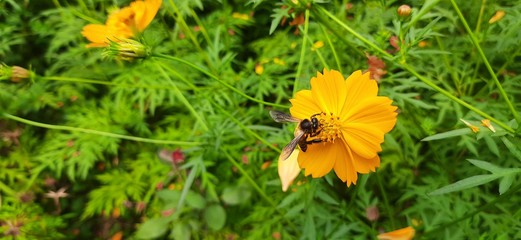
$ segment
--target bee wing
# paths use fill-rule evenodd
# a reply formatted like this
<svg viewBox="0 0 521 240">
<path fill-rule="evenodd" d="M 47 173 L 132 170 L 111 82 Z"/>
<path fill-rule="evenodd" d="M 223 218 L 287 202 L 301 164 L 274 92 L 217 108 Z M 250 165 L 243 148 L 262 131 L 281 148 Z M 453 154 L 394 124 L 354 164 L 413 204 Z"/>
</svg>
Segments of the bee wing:
<svg viewBox="0 0 521 240">
<path fill-rule="evenodd" d="M 269 112 L 274 121 L 279 122 L 300 122 L 301 120 L 290 115 L 284 112 L 279 111 L 275 110 L 270 110 L 270 112 Z"/>
<path fill-rule="evenodd" d="M 279 157 L 279 160 L 286 160 L 291 155 L 293 151 L 296 147 L 300 140 L 305 136 L 305 132 L 304 131 L 300 131 L 295 134 L 295 138 L 283 148 L 281 153 Z"/>
</svg>

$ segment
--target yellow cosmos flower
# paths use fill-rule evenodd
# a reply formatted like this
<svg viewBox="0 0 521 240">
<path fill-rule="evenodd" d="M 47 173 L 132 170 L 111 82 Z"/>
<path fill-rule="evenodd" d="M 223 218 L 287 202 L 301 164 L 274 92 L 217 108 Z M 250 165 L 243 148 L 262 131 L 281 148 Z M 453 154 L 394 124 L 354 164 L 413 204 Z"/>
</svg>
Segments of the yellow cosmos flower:
<svg viewBox="0 0 521 240">
<path fill-rule="evenodd" d="M 157 13 L 162 2 L 162 0 L 145 0 L 143 1 L 136 1 L 131 3 L 129 7 L 127 7 L 113 11 L 108 18 L 105 25 L 99 24 L 89 24 L 84 27 L 81 34 L 88 39 L 91 43 L 86 46 L 89 47 L 107 47 L 110 41 L 116 42 L 133 37 L 144 30 L 151 22 Z"/>
<path fill-rule="evenodd" d="M 379 240 L 412 240 L 415 235 L 415 229 L 409 226 L 410 227 L 407 227 L 389 232 L 383 233 L 378 235 L 377 238 Z"/>
<path fill-rule="evenodd" d="M 340 72 L 333 70 L 329 71 L 324 69 L 323 74 L 319 73 L 311 79 L 311 90 L 300 90 L 291 101 L 292 105 L 290 111 L 292 116 L 301 119 L 308 119 L 315 114 L 320 123 L 320 133 L 313 138 L 308 137 L 308 141 L 315 139 L 321 141 L 320 143 L 314 142 L 308 145 L 306 152 L 302 152 L 297 156 L 300 167 L 305 169 L 305 176 L 310 175 L 315 178 L 324 176 L 333 169 L 338 177 L 349 186 L 356 183 L 358 173 L 368 173 L 380 165 L 380 160 L 377 154 L 382 150 L 380 145 L 384 139 L 384 134 L 390 131 L 395 126 L 397 114 L 397 107 L 391 105 L 392 101 L 388 97 L 377 96 L 378 88 L 376 80 L 370 80 L 370 73 L 355 72 L 345 80 Z"/>
</svg>

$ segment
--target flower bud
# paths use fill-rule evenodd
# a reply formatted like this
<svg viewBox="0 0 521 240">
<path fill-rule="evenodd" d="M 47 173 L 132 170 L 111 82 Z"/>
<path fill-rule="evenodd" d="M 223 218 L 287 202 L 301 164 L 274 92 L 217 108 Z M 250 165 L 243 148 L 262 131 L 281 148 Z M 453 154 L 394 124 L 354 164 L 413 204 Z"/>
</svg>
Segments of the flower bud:
<svg viewBox="0 0 521 240">
<path fill-rule="evenodd" d="M 5 80 L 9 79 L 13 82 L 19 82 L 23 79 L 27 79 L 32 77 L 34 74 L 33 72 L 21 67 L 17 66 L 13 66 L 11 67 L 4 64 L 0 64 L 0 80 Z"/>
<path fill-rule="evenodd" d="M 112 57 L 123 60 L 130 61 L 140 58 L 144 58 L 149 55 L 149 51 L 146 46 L 139 42 L 134 40 L 128 39 L 124 39 L 117 42 L 111 40 L 108 47 L 104 49 L 103 55 L 107 57 Z"/>
<path fill-rule="evenodd" d="M 411 10 L 412 10 L 410 6 L 403 4 L 405 5 L 401 5 L 397 10 L 398 15 L 402 17 L 406 17 L 410 15 L 411 14 Z"/>
</svg>

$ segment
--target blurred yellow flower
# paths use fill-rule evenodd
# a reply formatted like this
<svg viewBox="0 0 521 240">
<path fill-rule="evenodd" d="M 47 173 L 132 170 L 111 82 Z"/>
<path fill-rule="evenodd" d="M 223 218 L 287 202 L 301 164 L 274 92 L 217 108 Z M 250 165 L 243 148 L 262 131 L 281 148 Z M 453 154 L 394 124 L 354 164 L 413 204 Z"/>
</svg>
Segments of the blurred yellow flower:
<svg viewBox="0 0 521 240">
<path fill-rule="evenodd" d="M 314 43 L 313 44 L 311 48 L 312 51 L 314 51 L 318 49 L 323 47 L 324 46 L 324 42 L 322 41 L 317 41 Z"/>
<path fill-rule="evenodd" d="M 81 34 L 88 39 L 91 43 L 86 46 L 88 47 L 107 47 L 110 41 L 116 42 L 133 37 L 144 30 L 151 22 L 157 13 L 162 2 L 162 0 L 142 0 L 131 2 L 130 6 L 115 10 L 111 12 L 105 24 L 106 25 L 98 24 L 89 24 L 84 27 Z"/>
<path fill-rule="evenodd" d="M 250 20 L 250 16 L 247 14 L 235 12 L 232 14 L 232 18 L 238 19 L 246 21 Z"/>
<path fill-rule="evenodd" d="M 286 64 L 286 62 L 285 61 L 280 59 L 280 58 L 275 57 L 273 60 L 274 63 L 278 65 L 285 66 Z"/>
<path fill-rule="evenodd" d="M 299 150 L 294 150 L 292 154 L 290 155 L 288 159 L 284 160 L 280 159 L 278 161 L 278 172 L 282 185 L 282 189 L 285 193 L 294 180 L 297 177 L 301 170 L 298 163 L 297 159 L 299 154 Z"/>
<path fill-rule="evenodd" d="M 489 130 L 495 133 L 496 131 L 493 125 L 491 125 L 491 123 L 489 119 L 485 119 L 481 120 L 481 122 L 482 126 L 489 128 Z"/>
<path fill-rule="evenodd" d="M 499 11 L 496 11 L 495 15 L 488 20 L 489 24 L 495 23 L 496 22 L 500 20 L 506 15 L 505 11 L 501 10 L 497 10 Z"/>
<path fill-rule="evenodd" d="M 370 73 L 355 72 L 345 79 L 340 72 L 333 70 L 329 71 L 324 69 L 323 74 L 319 73 L 311 79 L 311 90 L 300 90 L 291 101 L 292 106 L 290 110 L 292 116 L 299 119 L 308 119 L 314 115 L 320 122 L 320 133 L 314 137 L 305 140 L 310 141 L 314 140 L 313 144 L 309 144 L 306 152 L 302 152 L 297 156 L 300 167 L 305 169 L 305 175 L 311 175 L 315 178 L 322 177 L 334 169 L 337 176 L 349 186 L 356 183 L 358 173 L 368 173 L 375 170 L 380 164 L 380 159 L 377 153 L 382 150 L 380 145 L 384 140 L 384 134 L 390 131 L 395 126 L 397 115 L 397 107 L 391 105 L 392 101 L 388 97 L 377 96 L 378 86 L 376 81 L 370 79 Z"/>
<path fill-rule="evenodd" d="M 407 227 L 389 232 L 383 233 L 378 235 L 377 238 L 379 240 L 411 240 L 415 236 L 415 232 L 414 228 L 410 227 Z"/>
<path fill-rule="evenodd" d="M 263 71 L 264 73 L 264 68 L 262 64 L 260 63 L 259 63 L 255 65 L 255 73 L 259 75 L 262 75 Z"/>
<path fill-rule="evenodd" d="M 479 127 L 476 126 L 463 119 L 460 119 L 463 123 L 469 127 L 474 133 L 478 133 L 480 131 Z"/>
</svg>

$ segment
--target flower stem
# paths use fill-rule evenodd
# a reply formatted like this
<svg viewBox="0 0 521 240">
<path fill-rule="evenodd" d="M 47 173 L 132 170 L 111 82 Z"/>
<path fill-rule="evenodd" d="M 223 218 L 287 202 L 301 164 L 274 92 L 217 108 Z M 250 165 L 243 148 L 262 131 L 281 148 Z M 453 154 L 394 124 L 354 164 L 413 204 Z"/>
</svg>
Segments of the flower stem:
<svg viewBox="0 0 521 240">
<path fill-rule="evenodd" d="M 199 142 L 187 142 L 181 141 L 161 140 L 131 136 L 119 134 L 90 129 L 81 128 L 59 125 L 55 125 L 42 123 L 29 120 L 22 118 L 6 113 L 2 113 L 2 116 L 6 118 L 26 124 L 30 125 L 49 129 L 60 130 L 76 132 L 80 132 L 97 135 L 128 140 L 140 142 L 144 142 L 156 144 L 177 145 L 190 146 L 194 146 L 203 145 Z"/>
<path fill-rule="evenodd" d="M 257 99 L 250 96 L 244 93 L 238 89 L 220 79 L 216 76 L 200 67 L 190 62 L 183 59 L 167 55 L 161 54 L 152 54 L 151 57 L 154 57 L 166 59 L 182 63 L 191 67 L 215 80 L 229 89 L 248 99 L 258 103 L 270 106 L 282 108 L 289 108 L 288 106 L 272 103 Z"/>
<path fill-rule="evenodd" d="M 198 113 L 190 103 L 184 96 L 169 76 L 161 66 L 157 65 L 158 70 L 162 73 L 164 77 L 170 80 L 170 83 L 174 89 L 174 93 L 177 97 L 186 107 L 190 112 L 197 120 L 201 125 L 202 126 L 204 131 L 208 131 L 209 129 L 205 121 L 204 120 Z"/>
<path fill-rule="evenodd" d="M 197 39 L 194 35 L 186 22 L 183 17 L 182 14 L 175 4 L 175 1 L 171 0 L 169 0 L 171 7 L 172 5 L 172 9 L 174 12 L 174 18 L 181 28 L 184 33 L 184 34 L 189 35 L 188 36 L 197 50 L 203 57 L 206 63 L 208 64 L 209 68 L 213 70 L 211 62 L 207 54 L 203 50 L 200 45 Z M 211 42 L 207 43 L 211 45 Z"/>
<path fill-rule="evenodd" d="M 219 105 L 213 101 L 209 100 L 216 108 L 224 114 L 231 120 L 237 124 L 240 128 L 249 134 L 257 139 L 268 147 L 275 151 L 280 152 L 281 150 L 274 146 L 266 140 L 253 131 L 251 130 L 243 124 L 231 114 Z"/>
<path fill-rule="evenodd" d="M 299 64 L 298 64 L 294 82 L 293 89 L 293 95 L 297 94 L 296 93 L 299 89 L 299 82 L 302 70 L 302 66 L 304 62 L 305 55 L 306 49 L 306 43 L 308 35 L 309 17 L 310 14 L 308 9 L 306 9 L 305 14 L 305 19 L 303 35 L 302 44 L 300 53 Z"/>
<path fill-rule="evenodd" d="M 490 120 L 511 133 L 515 133 L 515 130 L 499 120 L 489 115 L 468 103 L 460 99 L 449 92 L 436 85 L 434 82 L 420 74 L 409 65 L 407 63 L 403 62 L 392 61 L 393 56 L 377 46 L 345 24 L 333 15 L 323 8 L 317 5 L 318 10 L 317 14 L 322 13 L 330 18 L 338 24 L 347 31 L 366 44 L 374 50 L 380 53 L 393 63 L 402 68 L 408 71 L 416 77 L 421 81 L 450 99 L 471 110 L 485 118 Z M 339 40 L 346 41 L 343 37 Z"/>
<path fill-rule="evenodd" d="M 503 88 L 490 64 L 481 47 L 478 40 L 470 28 L 465 18 L 461 12 L 457 4 L 454 0 L 450 0 L 461 21 L 465 28 L 473 43 L 482 59 L 483 62 L 491 75 L 494 82 L 504 100 L 507 104 L 509 108 L 517 122 L 517 123 L 521 123 L 521 117 L 514 107 L 507 94 Z"/>
<path fill-rule="evenodd" d="M 393 210 L 390 206 L 386 192 L 386 191 L 383 186 L 380 175 L 377 171 L 375 174 L 377 179 L 377 181 L 384 203 L 384 205 L 386 209 L 386 211 L 390 220 L 392 229 L 395 229 L 394 215 L 394 211 Z"/>
<path fill-rule="evenodd" d="M 274 208 L 288 224 L 288 225 L 296 231 L 296 228 L 294 224 L 289 220 L 285 217 L 285 215 L 277 206 L 272 200 L 266 193 L 249 174 L 244 169 L 226 150 L 223 150 L 223 152 L 227 158 L 239 171 L 246 179 L 250 184 L 260 195 L 260 196 Z"/>
</svg>

